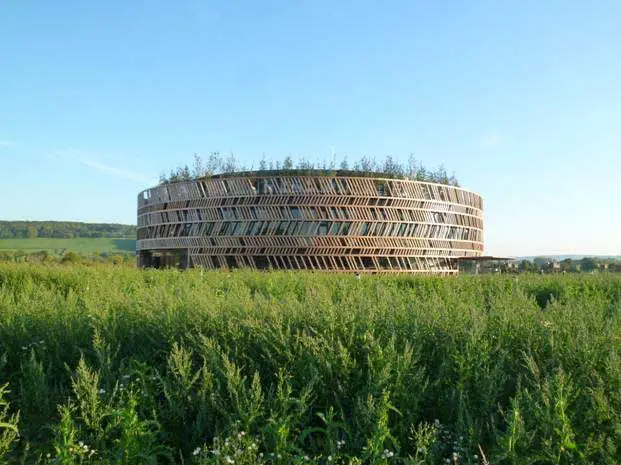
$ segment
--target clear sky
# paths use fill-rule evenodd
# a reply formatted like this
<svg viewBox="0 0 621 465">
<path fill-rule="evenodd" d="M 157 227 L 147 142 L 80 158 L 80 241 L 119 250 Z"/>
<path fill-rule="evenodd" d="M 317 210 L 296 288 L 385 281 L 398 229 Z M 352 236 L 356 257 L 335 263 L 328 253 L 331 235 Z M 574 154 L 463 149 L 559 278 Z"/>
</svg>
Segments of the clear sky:
<svg viewBox="0 0 621 465">
<path fill-rule="evenodd" d="M 404 162 L 411 152 L 429 168 L 443 163 L 468 188 L 484 195 L 487 253 L 521 255 L 564 253 L 621 255 L 621 2 L 565 0 L 445 1 L 298 0 L 226 1 L 188 0 L 28 1 L 4 1 L 0 7 L 0 219 L 67 220 L 134 223 L 136 193 L 156 182 L 160 172 L 191 161 L 192 153 L 232 152 L 248 165 L 257 165 L 262 153 L 277 161 L 289 155 L 311 159 L 391 155 Z"/>
</svg>

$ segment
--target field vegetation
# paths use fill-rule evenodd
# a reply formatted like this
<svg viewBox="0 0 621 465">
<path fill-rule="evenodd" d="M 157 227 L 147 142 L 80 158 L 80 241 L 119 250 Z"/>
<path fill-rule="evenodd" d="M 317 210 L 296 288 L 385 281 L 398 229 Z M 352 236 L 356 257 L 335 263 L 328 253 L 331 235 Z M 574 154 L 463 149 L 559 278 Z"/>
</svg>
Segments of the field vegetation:
<svg viewBox="0 0 621 465">
<path fill-rule="evenodd" d="M 409 277 L 336 276 L 327 274 L 137 270 L 127 267 L 0 264 L 0 463 L 85 464 L 279 464 L 621 464 L 621 279 L 618 275 Z"/>
<path fill-rule="evenodd" d="M 91 253 L 135 253 L 136 242 L 135 238 L 131 239 L 115 238 L 74 238 L 70 239 L 54 238 L 41 238 L 23 239 L 0 239 L 0 251 L 22 251 L 26 253 L 45 251 L 52 254 L 61 255 L 68 251 L 85 254 Z"/>
<path fill-rule="evenodd" d="M 112 258 L 129 261 L 135 254 L 136 240 L 136 226 L 132 225 L 54 221 L 0 221 L 0 262 L 55 262 L 98 261 L 107 261 Z"/>
</svg>

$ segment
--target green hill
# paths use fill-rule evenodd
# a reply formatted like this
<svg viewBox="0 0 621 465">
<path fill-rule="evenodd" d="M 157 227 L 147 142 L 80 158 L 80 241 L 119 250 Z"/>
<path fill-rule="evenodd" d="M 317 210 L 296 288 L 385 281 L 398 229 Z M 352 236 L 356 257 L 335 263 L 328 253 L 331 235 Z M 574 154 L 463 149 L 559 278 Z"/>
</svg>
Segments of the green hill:
<svg viewBox="0 0 621 465">
<path fill-rule="evenodd" d="M 27 254 L 43 251 L 56 255 L 61 255 L 68 251 L 84 254 L 95 254 L 106 253 L 110 254 L 127 253 L 134 253 L 136 244 L 136 226 L 131 225 L 100 223 L 89 223 L 58 221 L 0 221 L 0 252 L 13 252 L 22 251 Z"/>
<path fill-rule="evenodd" d="M 71 239 L 53 238 L 41 238 L 21 239 L 0 239 L 0 251 L 22 251 L 29 253 L 40 251 L 46 251 L 53 254 L 62 254 L 69 251 L 85 254 L 94 253 L 134 253 L 136 244 L 135 239 L 110 238 L 75 238 Z"/>
</svg>

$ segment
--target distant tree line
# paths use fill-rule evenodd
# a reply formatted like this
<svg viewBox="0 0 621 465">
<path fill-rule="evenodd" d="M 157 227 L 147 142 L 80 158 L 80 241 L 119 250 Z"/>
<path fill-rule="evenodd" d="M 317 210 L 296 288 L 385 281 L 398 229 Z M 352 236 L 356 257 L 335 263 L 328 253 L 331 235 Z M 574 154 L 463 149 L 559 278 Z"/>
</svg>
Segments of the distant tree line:
<svg viewBox="0 0 621 465">
<path fill-rule="evenodd" d="M 345 157 L 339 164 L 334 158 L 330 161 L 316 162 L 302 158 L 296 162 L 289 156 L 282 161 L 268 161 L 264 156 L 256 166 L 245 166 L 232 154 L 224 158 L 219 152 L 212 152 L 205 160 L 199 154 L 194 154 L 193 162 L 189 165 L 180 166 L 172 170 L 168 174 L 162 173 L 160 177 L 160 184 L 165 184 L 183 181 L 189 181 L 226 173 L 241 173 L 249 171 L 295 171 L 301 174 L 313 170 L 320 170 L 329 174 L 341 172 L 351 172 L 351 174 L 366 176 L 373 175 L 383 175 L 393 178 L 406 178 L 420 181 L 440 183 L 448 185 L 459 186 L 459 182 L 453 174 L 449 176 L 446 170 L 442 165 L 435 169 L 429 169 L 424 166 L 411 155 L 406 164 L 401 164 L 391 156 L 386 156 L 382 162 L 373 157 L 364 156 L 351 164 Z"/>
<path fill-rule="evenodd" d="M 37 238 L 98 238 L 102 237 L 111 238 L 136 238 L 136 226 L 132 225 L 93 223 L 67 222 L 45 221 L 0 221 L 0 239 Z"/>
<path fill-rule="evenodd" d="M 515 263 L 512 267 L 515 271 L 537 273 L 578 273 L 582 272 L 586 273 L 601 272 L 621 272 L 621 259 L 613 258 L 589 257 L 585 257 L 578 259 L 567 258 L 559 261 L 545 257 L 536 257 L 531 260 L 526 259 Z"/>
</svg>

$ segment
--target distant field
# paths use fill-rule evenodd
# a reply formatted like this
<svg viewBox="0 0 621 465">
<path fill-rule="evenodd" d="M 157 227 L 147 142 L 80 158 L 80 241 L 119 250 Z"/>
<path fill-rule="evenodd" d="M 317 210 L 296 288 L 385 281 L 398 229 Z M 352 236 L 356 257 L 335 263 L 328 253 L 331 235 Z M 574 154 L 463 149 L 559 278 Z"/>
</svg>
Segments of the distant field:
<svg viewBox="0 0 621 465">
<path fill-rule="evenodd" d="M 42 238 L 35 238 L 33 239 L 0 239 L 0 251 L 13 251 L 22 250 L 29 253 L 37 251 L 46 251 L 59 254 L 69 251 L 80 253 L 121 253 L 134 252 L 136 243 L 135 239 L 97 238 L 84 238 L 64 239 Z"/>
</svg>

